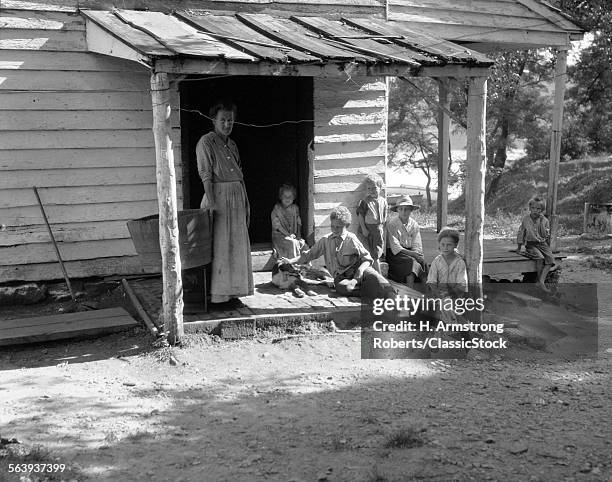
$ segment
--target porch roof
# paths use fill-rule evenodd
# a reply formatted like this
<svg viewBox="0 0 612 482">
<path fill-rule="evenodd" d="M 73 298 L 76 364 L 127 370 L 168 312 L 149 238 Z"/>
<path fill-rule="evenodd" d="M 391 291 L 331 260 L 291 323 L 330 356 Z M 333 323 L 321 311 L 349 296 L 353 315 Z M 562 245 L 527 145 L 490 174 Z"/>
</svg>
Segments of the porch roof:
<svg viewBox="0 0 612 482">
<path fill-rule="evenodd" d="M 280 17 L 266 14 L 214 12 L 210 11 L 181 11 L 170 14 L 159 12 L 127 10 L 102 11 L 98 10 L 81 10 L 87 21 L 87 40 L 89 51 L 130 59 L 151 67 L 154 71 L 181 74 L 301 75 L 309 76 L 356 75 L 399 75 L 464 76 L 485 75 L 493 62 L 484 55 L 468 48 L 431 35 L 418 28 L 408 27 L 401 22 L 387 21 L 377 18 L 332 18 L 325 16 L 300 16 Z"/>
</svg>

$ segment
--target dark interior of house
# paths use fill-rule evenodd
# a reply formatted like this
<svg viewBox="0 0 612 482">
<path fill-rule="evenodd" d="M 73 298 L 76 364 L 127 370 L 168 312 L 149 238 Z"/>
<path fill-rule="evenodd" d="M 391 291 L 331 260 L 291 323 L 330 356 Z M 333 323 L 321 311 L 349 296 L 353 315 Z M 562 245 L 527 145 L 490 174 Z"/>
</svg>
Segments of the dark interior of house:
<svg viewBox="0 0 612 482">
<path fill-rule="evenodd" d="M 219 99 L 231 99 L 237 104 L 237 115 L 231 137 L 237 144 L 240 153 L 245 182 L 251 207 L 250 237 L 252 243 L 270 243 L 271 224 L 270 213 L 277 199 L 278 189 L 282 183 L 291 183 L 298 189 L 298 197 L 295 202 L 299 204 L 304 230 L 307 218 L 308 194 L 308 145 L 313 139 L 313 78 L 302 77 L 233 76 L 193 76 L 180 82 L 181 110 L 181 137 L 183 168 L 184 209 L 199 207 L 204 191 L 197 169 L 195 147 L 200 137 L 213 129 L 212 122 L 195 111 L 201 112 L 208 116 L 210 107 Z"/>
</svg>

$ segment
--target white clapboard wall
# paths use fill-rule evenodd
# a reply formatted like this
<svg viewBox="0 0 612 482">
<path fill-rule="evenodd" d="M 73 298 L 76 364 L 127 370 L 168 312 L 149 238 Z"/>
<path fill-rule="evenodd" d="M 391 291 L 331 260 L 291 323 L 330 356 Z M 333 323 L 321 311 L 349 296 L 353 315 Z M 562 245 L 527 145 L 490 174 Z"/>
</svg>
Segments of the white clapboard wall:
<svg viewBox="0 0 612 482">
<path fill-rule="evenodd" d="M 376 173 L 385 180 L 388 100 L 387 93 L 387 84 L 384 79 L 370 78 L 347 78 L 345 79 L 315 79 L 314 85 L 315 137 L 315 152 L 313 169 L 314 177 L 314 219 L 316 239 L 329 232 L 330 223 L 329 214 L 334 207 L 342 205 L 348 207 L 354 216 L 356 207 L 365 194 L 364 179 L 369 173 Z M 358 222 L 354 220 L 351 230 L 355 230 Z"/>
<path fill-rule="evenodd" d="M 85 23 L 74 7 L 61 4 L 33 7 L 34 3 L 9 0 L 0 4 L 0 172 L 0 281 L 57 279 L 62 275 L 32 188 L 37 185 L 70 277 L 135 273 L 141 270 L 126 224 L 127 220 L 157 213 L 155 154 L 152 126 L 150 75 L 147 69 L 135 63 L 86 52 Z M 177 179 L 181 179 L 179 116 L 176 112 L 172 118 Z M 172 105 L 178 106 L 178 92 L 174 91 Z M 177 194 L 182 198 L 180 183 Z"/>
</svg>

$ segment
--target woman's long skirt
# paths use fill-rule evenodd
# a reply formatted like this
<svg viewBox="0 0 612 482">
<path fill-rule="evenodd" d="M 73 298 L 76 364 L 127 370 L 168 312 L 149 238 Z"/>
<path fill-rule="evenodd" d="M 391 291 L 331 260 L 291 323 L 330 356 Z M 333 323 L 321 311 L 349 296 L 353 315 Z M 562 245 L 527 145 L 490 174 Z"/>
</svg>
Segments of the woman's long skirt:
<svg viewBox="0 0 612 482">
<path fill-rule="evenodd" d="M 247 212 L 246 194 L 242 181 L 216 183 L 213 184 L 215 207 L 213 214 L 213 248 L 211 282 L 211 302 L 218 303 L 229 301 L 230 299 L 254 294 L 250 244 L 246 220 Z M 200 208 L 204 209 L 208 208 L 205 195 Z"/>
</svg>

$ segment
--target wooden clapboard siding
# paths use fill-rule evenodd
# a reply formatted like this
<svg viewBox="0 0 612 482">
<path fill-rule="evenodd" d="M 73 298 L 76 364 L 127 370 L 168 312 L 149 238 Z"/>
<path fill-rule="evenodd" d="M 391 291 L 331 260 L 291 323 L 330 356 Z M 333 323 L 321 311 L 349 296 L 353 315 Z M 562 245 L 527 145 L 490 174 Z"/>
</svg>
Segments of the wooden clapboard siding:
<svg viewBox="0 0 612 482">
<path fill-rule="evenodd" d="M 53 224 L 53 228 L 54 236 L 57 242 L 61 242 L 72 243 L 80 241 L 88 241 L 108 239 L 118 239 L 127 238 L 129 235 L 126 222 L 130 219 L 123 219 L 121 220 L 105 221 L 74 223 Z M 30 224 L 32 225 L 8 226 L 0 236 L 0 246 L 12 246 L 31 243 L 49 243 L 49 234 L 44 224 Z"/>
<path fill-rule="evenodd" d="M 41 11 L 33 13 L 21 10 L 15 10 L 7 8 L 3 8 L 0 12 L 0 28 L 24 29 L 33 30 L 64 30 L 68 31 L 72 30 L 81 31 L 85 30 L 85 26 L 81 16 L 76 12 L 59 12 Z"/>
<path fill-rule="evenodd" d="M 0 77 L 5 79 L 0 85 L 0 90 L 19 91 L 63 91 L 70 90 L 87 91 L 91 90 L 100 91 L 116 90 L 121 91 L 142 91 L 148 89 L 149 75 L 133 72 L 128 75 L 110 75 L 100 75 L 100 72 L 90 71 L 32 71 L 13 69 L 0 70 Z"/>
<path fill-rule="evenodd" d="M 137 256 L 119 256 L 121 257 L 101 258 L 87 260 L 69 261 L 65 263 L 66 270 L 72 278 L 80 278 L 94 276 L 122 275 L 140 273 L 144 272 Z M 4 282 L 16 280 L 39 280 L 62 279 L 63 275 L 58 262 L 50 263 L 34 263 L 22 265 L 0 265 L 0 282 Z"/>
<path fill-rule="evenodd" d="M 83 260 L 128 255 L 136 255 L 131 239 L 111 239 L 92 241 L 86 241 L 71 243 L 57 243 L 63 260 L 68 261 Z M 20 264 L 27 264 L 41 262 L 52 262 L 57 260 L 53 245 L 49 242 L 42 243 L 32 243 L 25 245 L 3 247 L 3 254 L 6 258 L 11 260 L 11 264 L 15 265 Z"/>
<path fill-rule="evenodd" d="M 335 206 L 344 205 L 354 214 L 358 203 L 365 195 L 363 180 L 369 173 L 378 173 L 384 180 L 386 161 L 387 110 L 387 97 L 386 82 L 378 79 L 354 79 L 350 82 L 327 79 L 315 79 L 314 101 L 315 107 L 314 131 L 315 139 L 315 153 L 313 164 L 314 222 L 316 239 L 329 231 L 329 213 Z"/>
<path fill-rule="evenodd" d="M 0 8 L 0 163 L 0 223 L 5 227 L 0 232 L 0 281 L 62 278 L 32 187 L 37 185 L 70 277 L 136 273 L 142 272 L 126 225 L 128 220 L 157 213 L 156 167 L 149 71 L 137 63 L 86 52 L 85 21 L 74 9 L 64 9 L 59 1 L 47 6 L 11 0 Z M 177 177 L 181 179 L 180 119 L 177 110 L 171 116 Z M 172 95 L 172 105 L 179 106 L 177 89 Z M 179 199 L 182 195 L 180 181 L 176 186 Z"/>
<path fill-rule="evenodd" d="M 88 148 L 86 157 L 83 150 L 77 148 L 33 149 L 11 150 L 0 150 L 0 171 L 15 170 L 38 170 L 94 168 L 141 167 L 152 166 L 155 155 L 155 151 L 153 147 L 146 148 L 136 147 L 119 148 L 115 147 L 105 147 L 103 148 Z M 179 147 L 175 147 L 175 157 L 179 151 Z"/>
<path fill-rule="evenodd" d="M 26 71 L 81 71 L 130 72 L 148 74 L 148 70 L 138 63 L 102 55 L 84 52 L 58 52 L 27 50 L 0 50 L 0 69 L 4 70 L 15 69 Z"/>
<path fill-rule="evenodd" d="M 38 110 L 42 109 L 49 110 L 90 110 L 103 111 L 109 109 L 125 109 L 129 106 L 134 110 L 151 110 L 151 97 L 149 91 L 131 92 L 114 91 L 110 92 L 32 92 L 4 91 L 0 90 L 0 110 Z"/>
<path fill-rule="evenodd" d="M 156 183 L 145 184 L 96 186 L 65 186 L 46 188 L 38 188 L 39 193 L 45 205 L 63 205 L 133 201 L 156 200 Z M 0 208 L 32 206 L 36 204 L 36 199 L 32 188 L 22 188 L 20 189 L 5 189 L 0 197 Z"/>
<path fill-rule="evenodd" d="M 151 112 L 147 111 L 120 110 L 92 111 L 31 111 L 5 110 L 0 118 L 0 130 L 25 131 L 56 130 L 77 130 L 86 129 L 90 130 L 143 129 L 150 130 L 152 126 Z"/>
<path fill-rule="evenodd" d="M 0 49 L 13 49 L 28 50 L 51 51 L 81 51 L 83 52 L 87 50 L 86 43 L 85 31 L 46 30 L 42 29 L 31 30 L 3 28 L 0 40 Z"/>
<path fill-rule="evenodd" d="M 61 205 L 53 205 L 45 206 L 45 210 L 51 224 L 62 223 L 72 223 L 96 221 L 108 221 L 120 219 L 133 219 L 157 213 L 157 200 L 148 200 L 144 201 L 128 201 L 111 203 Z M 26 207 L 0 208 L 0 217 L 6 227 L 34 224 L 40 224 L 44 222 L 38 206 L 30 206 Z"/>
</svg>

